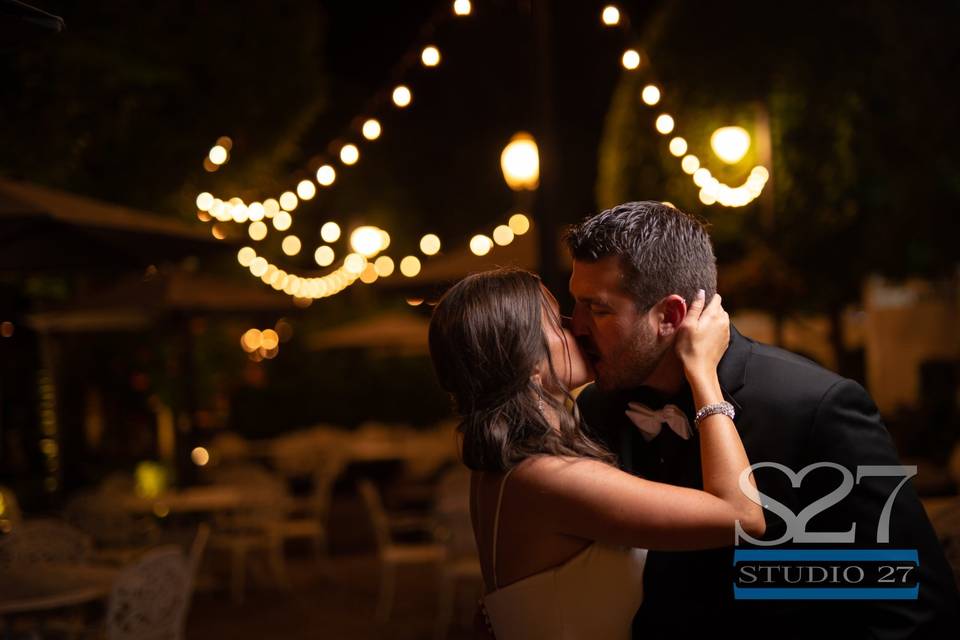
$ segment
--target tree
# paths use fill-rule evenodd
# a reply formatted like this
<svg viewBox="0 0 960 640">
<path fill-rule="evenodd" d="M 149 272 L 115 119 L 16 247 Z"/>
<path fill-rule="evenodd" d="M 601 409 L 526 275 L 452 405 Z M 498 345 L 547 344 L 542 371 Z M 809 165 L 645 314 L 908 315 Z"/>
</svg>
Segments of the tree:
<svg viewBox="0 0 960 640">
<path fill-rule="evenodd" d="M 780 317 L 793 312 L 824 312 L 833 320 L 833 343 L 840 363 L 844 362 L 840 320 L 842 307 L 858 299 L 863 280 L 868 274 L 940 276 L 956 267 L 954 212 L 960 207 L 960 163 L 951 150 L 956 148 L 957 134 L 950 121 L 958 103 L 956 85 L 944 80 L 954 75 L 960 47 L 946 26 L 957 23 L 958 6 L 945 3 L 925 7 L 923 13 L 900 3 L 846 3 L 826 8 L 798 2 L 778 5 L 778 21 L 769 21 L 766 5 L 756 2 L 723 5 L 679 2 L 667 2 L 646 30 L 641 41 L 655 66 L 650 75 L 624 73 L 612 104 L 602 145 L 598 195 L 601 206 L 628 199 L 649 198 L 669 200 L 710 220 L 725 284 L 734 299 L 746 299 Z M 772 215 L 764 215 L 763 198 L 742 209 L 702 206 L 697 191 L 651 126 L 653 115 L 638 99 L 640 88 L 655 76 L 665 89 L 663 108 L 675 114 L 697 156 L 709 159 L 708 133 L 721 123 L 752 125 L 752 112 L 759 103 L 769 114 L 773 154 Z M 749 167 L 754 158 L 748 157 L 738 167 Z M 736 181 L 735 168 L 724 175 Z M 710 170 L 722 171 L 713 159 Z"/>
</svg>

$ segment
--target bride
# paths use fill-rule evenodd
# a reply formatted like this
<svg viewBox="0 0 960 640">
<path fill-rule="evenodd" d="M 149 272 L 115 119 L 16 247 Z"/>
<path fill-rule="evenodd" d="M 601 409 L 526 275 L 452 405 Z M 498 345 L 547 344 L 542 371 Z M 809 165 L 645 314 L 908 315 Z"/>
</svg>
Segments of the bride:
<svg viewBox="0 0 960 640">
<path fill-rule="evenodd" d="M 497 640 L 553 638 L 629 639 L 632 619 L 643 598 L 642 575 L 647 549 L 688 550 L 730 546 L 735 540 L 737 522 L 743 531 L 758 538 L 765 530 L 763 511 L 741 488 L 740 476 L 750 464 L 732 419 L 708 407 L 699 423 L 704 491 L 647 481 L 619 470 L 612 455 L 589 436 L 589 426 L 579 422 L 569 390 L 590 382 L 593 373 L 559 314 L 558 304 L 536 275 L 522 270 L 502 269 L 471 275 L 453 286 L 435 307 L 429 330 L 430 353 L 440 383 L 454 398 L 462 420 L 459 427 L 463 461 L 472 471 L 471 515 L 486 588 L 482 604 Z M 715 369 L 729 341 L 729 321 L 717 294 L 707 306 L 701 290 L 679 327 L 675 345 L 698 409 L 724 402 Z M 743 486 L 756 498 L 753 475 Z"/>
</svg>

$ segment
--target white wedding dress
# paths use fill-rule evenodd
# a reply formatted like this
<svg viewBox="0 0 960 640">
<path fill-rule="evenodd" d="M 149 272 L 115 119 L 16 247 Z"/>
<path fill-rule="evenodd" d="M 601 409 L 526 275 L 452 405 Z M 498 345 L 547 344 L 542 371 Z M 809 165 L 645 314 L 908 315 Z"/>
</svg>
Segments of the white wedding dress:
<svg viewBox="0 0 960 640">
<path fill-rule="evenodd" d="M 496 554 L 501 500 L 509 470 L 501 481 L 494 520 L 492 554 L 494 591 L 484 596 L 483 603 L 497 640 L 583 639 L 598 640 L 628 640 L 631 636 L 631 622 L 643 598 L 643 572 L 647 551 L 643 549 L 619 547 L 594 542 L 559 566 L 540 572 L 498 589 L 496 578 Z"/>
</svg>

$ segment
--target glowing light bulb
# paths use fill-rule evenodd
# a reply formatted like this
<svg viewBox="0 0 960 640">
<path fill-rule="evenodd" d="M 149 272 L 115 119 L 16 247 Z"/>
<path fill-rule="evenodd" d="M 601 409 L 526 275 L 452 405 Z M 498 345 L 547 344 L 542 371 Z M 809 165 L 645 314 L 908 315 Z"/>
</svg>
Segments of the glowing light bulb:
<svg viewBox="0 0 960 640">
<path fill-rule="evenodd" d="M 530 221 L 527 216 L 521 213 L 516 213 L 510 217 L 508 224 L 511 230 L 517 235 L 524 235 L 530 228 Z"/>
<path fill-rule="evenodd" d="M 432 256 L 439 252 L 441 246 L 441 242 L 438 236 L 434 234 L 426 234 L 421 239 L 419 245 L 421 252 L 428 256 Z"/>
<path fill-rule="evenodd" d="M 212 206 L 214 202 L 214 198 L 211 193 L 206 192 L 202 192 L 197 196 L 196 201 L 196 205 L 199 210 L 204 211 L 209 211 Z"/>
<path fill-rule="evenodd" d="M 634 70 L 638 68 L 641 60 L 640 55 L 635 49 L 627 49 L 622 56 L 622 66 L 628 70 Z"/>
<path fill-rule="evenodd" d="M 356 253 L 350 253 L 344 260 L 343 267 L 346 272 L 353 275 L 359 275 L 363 270 L 366 267 L 367 261 L 365 257 Z"/>
<path fill-rule="evenodd" d="M 394 271 L 395 267 L 393 259 L 388 256 L 380 256 L 375 260 L 374 265 L 377 274 L 381 277 L 389 277 Z"/>
<path fill-rule="evenodd" d="M 409 88 L 404 85 L 399 85 L 393 90 L 392 99 L 395 105 L 401 108 L 408 107 L 412 100 L 412 94 Z"/>
<path fill-rule="evenodd" d="M 658 132 L 665 135 L 671 133 L 673 130 L 675 125 L 674 120 L 669 114 L 661 114 L 656 118 L 655 126 Z"/>
<path fill-rule="evenodd" d="M 310 200 L 316 195 L 316 188 L 313 182 L 309 180 L 302 180 L 297 186 L 297 194 L 301 200 Z"/>
<path fill-rule="evenodd" d="M 440 63 L 441 57 L 439 50 L 435 46 L 431 45 L 423 48 L 421 55 L 421 60 L 424 65 L 428 67 L 435 67 Z"/>
<path fill-rule="evenodd" d="M 472 6 L 470 0 L 456 0 L 453 4 L 453 9 L 454 13 L 458 16 L 466 16 L 470 15 L 472 10 Z"/>
<path fill-rule="evenodd" d="M 688 145 L 685 139 L 681 137 L 674 137 L 669 144 L 669 149 L 671 154 L 677 157 L 683 156 L 688 151 Z"/>
<path fill-rule="evenodd" d="M 513 231 L 508 225 L 499 225 L 494 230 L 492 236 L 495 243 L 501 246 L 505 246 L 511 243 L 515 236 Z"/>
<path fill-rule="evenodd" d="M 381 234 L 381 230 L 373 226 L 360 226 L 351 233 L 350 244 L 355 252 L 369 258 L 383 249 L 383 238 Z"/>
<path fill-rule="evenodd" d="M 346 165 L 354 165 L 359 159 L 359 150 L 354 144 L 345 144 L 340 151 L 340 160 Z"/>
<path fill-rule="evenodd" d="M 266 224 L 261 221 L 257 221 L 250 224 L 248 228 L 248 234 L 250 238 L 256 241 L 261 241 L 267 236 L 268 228 Z"/>
<path fill-rule="evenodd" d="M 289 235 L 283 239 L 281 247 L 284 253 L 289 256 L 293 256 L 298 254 L 302 248 L 302 244 L 299 238 L 294 235 Z"/>
<path fill-rule="evenodd" d="M 539 184 L 539 150 L 534 138 L 527 132 L 517 132 L 504 148 L 501 154 L 501 169 L 505 180 L 508 186 L 515 191 L 536 189 Z"/>
<path fill-rule="evenodd" d="M 244 267 L 248 267 L 251 263 L 256 257 L 256 252 L 253 248 L 249 247 L 244 247 L 239 250 L 237 255 L 239 264 Z"/>
<path fill-rule="evenodd" d="M 221 165 L 226 162 L 228 154 L 227 149 L 220 145 L 215 145 L 209 150 L 208 159 L 215 165 Z"/>
<path fill-rule="evenodd" d="M 382 131 L 382 127 L 378 120 L 372 118 L 365 121 L 362 126 L 362 135 L 367 139 L 372 141 L 380 137 Z"/>
<path fill-rule="evenodd" d="M 279 201 L 282 208 L 288 212 L 295 210 L 298 205 L 297 195 L 290 191 L 287 191 L 282 194 Z"/>
<path fill-rule="evenodd" d="M 336 176 L 336 171 L 332 166 L 325 164 L 318 169 L 316 175 L 318 183 L 323 186 L 329 186 L 334 183 Z"/>
<path fill-rule="evenodd" d="M 315 262 L 322 267 L 326 267 L 333 263 L 335 257 L 335 253 L 331 247 L 323 245 L 316 249 L 314 256 Z"/>
<path fill-rule="evenodd" d="M 483 256 L 489 253 L 493 246 L 493 241 L 488 237 L 479 233 L 471 239 L 469 244 L 471 252 L 478 256 Z"/>
<path fill-rule="evenodd" d="M 401 260 L 400 266 L 400 270 L 403 275 L 407 277 L 414 277 L 420 273 L 421 267 L 420 260 L 415 256 L 407 256 Z"/>
<path fill-rule="evenodd" d="M 691 175 L 700 167 L 699 159 L 694 155 L 691 154 L 684 157 L 681 162 L 681 167 L 684 172 Z"/>
<path fill-rule="evenodd" d="M 659 103 L 661 96 L 661 91 L 656 85 L 646 85 L 641 93 L 642 101 L 649 106 L 653 106 Z"/>
<path fill-rule="evenodd" d="M 256 222 L 262 220 L 265 216 L 265 209 L 264 205 L 258 202 L 255 202 L 248 206 L 248 214 L 249 218 L 252 222 Z"/>
<path fill-rule="evenodd" d="M 292 223 L 292 216 L 287 212 L 282 210 L 276 214 L 273 219 L 273 225 L 276 230 L 283 231 L 289 229 Z"/>
<path fill-rule="evenodd" d="M 609 26 L 615 26 L 619 24 L 621 15 L 619 10 L 616 6 L 608 5 L 603 9 L 601 17 L 604 25 Z"/>
<path fill-rule="evenodd" d="M 740 126 L 728 126 L 717 129 L 711 136 L 711 146 L 716 155 L 724 162 L 728 164 L 735 164 L 743 159 L 750 147 L 751 141 L 749 133 Z"/>
<path fill-rule="evenodd" d="M 332 243 L 337 241 L 341 235 L 341 230 L 338 224 L 334 222 L 327 222 L 322 226 L 320 231 L 321 237 L 325 242 Z"/>
</svg>

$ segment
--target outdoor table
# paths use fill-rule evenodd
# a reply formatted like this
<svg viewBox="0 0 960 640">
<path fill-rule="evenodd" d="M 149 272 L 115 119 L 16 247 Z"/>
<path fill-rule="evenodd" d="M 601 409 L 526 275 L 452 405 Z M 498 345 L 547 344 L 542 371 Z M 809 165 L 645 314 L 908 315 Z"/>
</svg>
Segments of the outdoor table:
<svg viewBox="0 0 960 640">
<path fill-rule="evenodd" d="M 238 486 L 230 485 L 212 485 L 191 487 L 165 493 L 153 498 L 147 498 L 136 496 L 127 496 L 117 501 L 118 506 L 128 511 L 143 513 L 165 511 L 176 513 L 185 513 L 224 512 L 240 509 L 255 504 L 258 496 L 256 491 L 250 491 Z"/>
<path fill-rule="evenodd" d="M 119 573 L 119 569 L 89 564 L 61 563 L 57 562 L 17 566 L 5 570 L 3 578 L 0 582 L 0 615 L 6 615 L 44 611 L 77 605 L 106 598 L 109 594 L 113 583 Z"/>
</svg>

